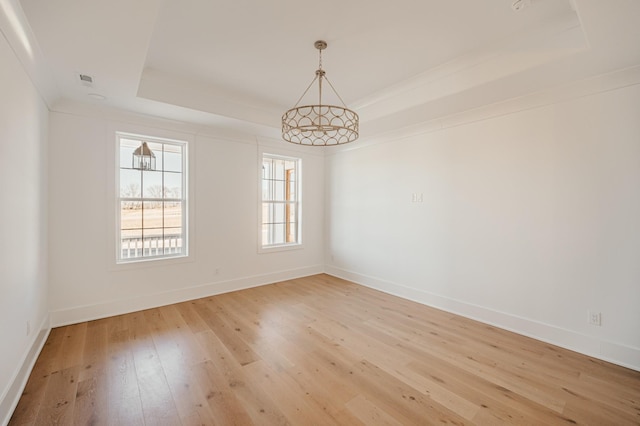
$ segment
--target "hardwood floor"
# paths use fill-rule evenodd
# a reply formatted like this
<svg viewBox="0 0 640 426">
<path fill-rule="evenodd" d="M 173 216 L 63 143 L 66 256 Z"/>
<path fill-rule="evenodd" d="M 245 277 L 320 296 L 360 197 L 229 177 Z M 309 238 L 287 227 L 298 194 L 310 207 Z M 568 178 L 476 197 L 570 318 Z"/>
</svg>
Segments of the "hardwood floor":
<svg viewBox="0 0 640 426">
<path fill-rule="evenodd" d="M 9 425 L 169 425 L 286 424 L 305 425 L 492 424 L 548 425 L 561 424 L 640 425 L 640 373 L 376 291 L 326 275 L 319 275 L 55 329 L 52 330 Z"/>
</svg>

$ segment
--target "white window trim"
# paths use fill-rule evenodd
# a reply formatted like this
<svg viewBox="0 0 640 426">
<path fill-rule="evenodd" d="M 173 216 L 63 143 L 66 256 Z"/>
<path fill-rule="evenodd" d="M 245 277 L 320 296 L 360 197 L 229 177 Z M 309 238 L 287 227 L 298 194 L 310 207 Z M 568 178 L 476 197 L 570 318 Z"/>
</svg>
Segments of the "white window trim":
<svg viewBox="0 0 640 426">
<path fill-rule="evenodd" d="M 258 162 L 257 166 L 258 176 L 258 197 L 257 208 L 258 212 L 257 229 L 257 250 L 260 254 L 277 252 L 304 249 L 303 214 L 304 210 L 303 205 L 303 189 L 304 181 L 302 168 L 303 158 L 296 153 L 286 154 L 279 153 L 274 149 L 264 149 L 262 148 L 258 150 Z M 261 174 L 263 159 L 265 155 L 275 158 L 288 159 L 297 161 L 298 195 L 298 241 L 294 243 L 288 243 L 266 246 L 262 246 L 262 172 Z"/>
<path fill-rule="evenodd" d="M 193 195 L 191 187 L 191 169 L 193 150 L 189 148 L 193 145 L 191 138 L 175 135 L 167 136 L 166 132 L 155 129 L 147 129 L 143 131 L 130 131 L 114 130 L 115 147 L 112 167 L 113 173 L 113 203 L 115 214 L 114 227 L 112 231 L 114 244 L 113 249 L 115 267 L 130 267 L 136 265 L 143 265 L 161 261 L 163 264 L 180 263 L 193 260 L 192 251 L 193 241 L 193 218 L 191 206 Z M 120 234 L 120 157 L 120 140 L 122 138 L 143 139 L 149 142 L 170 143 L 183 145 L 182 167 L 183 213 L 182 217 L 183 241 L 184 252 L 179 254 L 141 257 L 121 259 Z"/>
</svg>

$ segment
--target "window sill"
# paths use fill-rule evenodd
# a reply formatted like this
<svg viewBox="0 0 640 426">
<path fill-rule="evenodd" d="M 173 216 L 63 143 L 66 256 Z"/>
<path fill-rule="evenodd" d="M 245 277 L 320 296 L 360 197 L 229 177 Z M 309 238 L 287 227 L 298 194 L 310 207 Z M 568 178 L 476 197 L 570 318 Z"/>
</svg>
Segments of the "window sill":
<svg viewBox="0 0 640 426">
<path fill-rule="evenodd" d="M 295 250 L 303 249 L 303 244 L 299 243 L 293 243 L 289 244 L 278 245 L 268 246 L 260 246 L 258 249 L 258 253 L 260 254 L 276 252 Z"/>
<path fill-rule="evenodd" d="M 166 266 L 186 263 L 195 261 L 193 255 L 180 255 L 182 256 L 162 257 L 153 257 L 128 260 L 118 260 L 112 264 L 111 270 L 122 270 L 139 269 L 149 267 Z"/>
</svg>

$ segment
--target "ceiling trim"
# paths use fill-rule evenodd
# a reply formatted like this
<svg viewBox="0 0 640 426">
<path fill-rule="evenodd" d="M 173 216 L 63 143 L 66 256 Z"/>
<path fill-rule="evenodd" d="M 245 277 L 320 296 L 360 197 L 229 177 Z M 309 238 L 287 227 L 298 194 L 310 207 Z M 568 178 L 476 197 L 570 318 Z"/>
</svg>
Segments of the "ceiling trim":
<svg viewBox="0 0 640 426">
<path fill-rule="evenodd" d="M 381 143 L 386 143 L 415 136 L 426 134 L 472 123 L 487 120 L 520 112 L 557 104 L 629 87 L 640 86 L 640 65 L 639 65 L 549 88 L 525 95 L 432 119 L 418 123 L 377 133 L 369 137 L 363 138 L 356 143 L 333 147 L 327 150 L 328 153 L 335 153 L 364 148 Z"/>
<path fill-rule="evenodd" d="M 532 33 L 510 38 L 463 56 L 420 74 L 399 84 L 353 103 L 352 108 L 358 111 L 362 122 L 372 121 L 388 115 L 467 90 L 552 61 L 588 49 L 584 33 L 576 14 L 572 13 L 561 17 Z"/>
</svg>

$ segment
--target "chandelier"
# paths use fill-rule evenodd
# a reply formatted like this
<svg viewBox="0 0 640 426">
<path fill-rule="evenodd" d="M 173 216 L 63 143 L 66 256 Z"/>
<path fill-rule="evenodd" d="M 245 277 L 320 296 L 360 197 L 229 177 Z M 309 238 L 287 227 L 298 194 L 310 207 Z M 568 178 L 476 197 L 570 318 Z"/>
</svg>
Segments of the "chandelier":
<svg viewBox="0 0 640 426">
<path fill-rule="evenodd" d="M 357 113 L 347 108 L 344 102 L 327 77 L 325 72 L 322 68 L 322 50 L 326 49 L 327 45 L 325 41 L 319 40 L 313 45 L 319 50 L 319 67 L 315 73 L 315 77 L 293 108 L 285 112 L 282 117 L 282 136 L 285 141 L 301 145 L 322 146 L 339 145 L 355 141 L 359 135 L 359 118 Z M 322 97 L 323 84 L 325 80 L 343 105 L 341 106 L 323 104 Z M 318 104 L 298 106 L 309 90 L 317 80 L 318 84 Z"/>
</svg>

